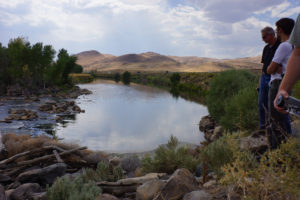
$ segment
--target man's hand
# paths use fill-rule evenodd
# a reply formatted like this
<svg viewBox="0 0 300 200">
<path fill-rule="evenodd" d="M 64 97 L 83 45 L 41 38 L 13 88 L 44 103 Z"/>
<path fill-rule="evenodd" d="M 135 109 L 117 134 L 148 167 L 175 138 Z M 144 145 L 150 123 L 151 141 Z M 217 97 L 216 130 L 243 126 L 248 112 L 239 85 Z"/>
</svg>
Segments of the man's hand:
<svg viewBox="0 0 300 200">
<path fill-rule="evenodd" d="M 284 90 L 279 90 L 277 94 L 276 98 L 275 98 L 273 103 L 276 110 L 280 112 L 285 114 L 288 113 L 284 110 L 285 109 L 277 106 L 277 101 L 279 97 L 280 96 L 282 95 L 286 100 L 289 96 L 288 92 Z"/>
</svg>

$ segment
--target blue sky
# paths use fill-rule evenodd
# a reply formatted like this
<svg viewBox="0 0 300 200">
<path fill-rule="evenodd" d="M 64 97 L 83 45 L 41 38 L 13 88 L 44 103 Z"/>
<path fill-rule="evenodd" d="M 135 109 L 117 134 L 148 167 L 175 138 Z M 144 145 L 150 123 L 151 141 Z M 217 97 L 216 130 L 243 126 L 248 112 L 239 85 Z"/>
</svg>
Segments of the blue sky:
<svg viewBox="0 0 300 200">
<path fill-rule="evenodd" d="M 151 51 L 166 55 L 210 57 L 219 58 L 229 58 L 244 57 L 260 55 L 264 44 L 261 39 L 260 30 L 266 25 L 274 27 L 275 22 L 282 17 L 289 17 L 295 19 L 300 12 L 300 0 L 294 0 L 173 0 L 149 0 L 145 1 L 137 0 L 0 0 L 0 42 L 6 47 L 9 39 L 21 36 L 26 37 L 32 44 L 39 42 L 50 44 L 57 50 L 61 48 L 67 49 L 69 53 L 73 54 L 88 50 L 96 50 L 102 53 L 117 55 L 132 53 L 139 53 Z"/>
</svg>

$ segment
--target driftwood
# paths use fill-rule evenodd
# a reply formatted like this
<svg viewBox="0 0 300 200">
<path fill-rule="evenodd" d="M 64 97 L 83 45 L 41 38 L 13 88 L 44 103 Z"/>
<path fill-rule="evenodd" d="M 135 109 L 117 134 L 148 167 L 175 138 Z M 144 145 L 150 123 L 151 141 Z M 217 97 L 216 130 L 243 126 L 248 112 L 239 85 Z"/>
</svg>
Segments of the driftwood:
<svg viewBox="0 0 300 200">
<path fill-rule="evenodd" d="M 37 158 L 30 160 L 19 162 L 18 161 L 17 166 L 28 165 L 43 161 L 50 159 L 51 159 L 55 158 L 55 156 L 53 153 L 52 155 L 48 155 Z M 59 153 L 59 156 L 62 156 L 70 154 L 76 151 L 81 150 L 87 149 L 86 145 L 85 147 L 80 147 Z"/>
<path fill-rule="evenodd" d="M 59 163 L 63 163 L 63 161 L 60 157 L 57 151 L 55 150 L 53 150 L 53 152 L 56 158 Z"/>
<path fill-rule="evenodd" d="M 21 157 L 34 154 L 36 153 L 40 153 L 44 151 L 51 150 L 51 149 L 62 150 L 62 149 L 56 146 L 46 146 L 41 148 L 30 150 L 31 151 L 26 151 L 15 155 L 7 159 L 0 161 L 0 166 L 2 166 L 6 164 L 10 163 Z"/>
</svg>

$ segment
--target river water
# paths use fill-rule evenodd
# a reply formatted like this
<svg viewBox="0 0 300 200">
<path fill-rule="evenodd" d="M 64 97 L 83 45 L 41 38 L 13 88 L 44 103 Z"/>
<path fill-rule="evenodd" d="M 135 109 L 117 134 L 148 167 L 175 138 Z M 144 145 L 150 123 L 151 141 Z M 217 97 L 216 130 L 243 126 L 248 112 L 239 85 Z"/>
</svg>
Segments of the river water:
<svg viewBox="0 0 300 200">
<path fill-rule="evenodd" d="M 56 133 L 59 138 L 63 138 L 66 141 L 77 143 L 88 146 L 91 150 L 99 150 L 122 153 L 127 152 L 141 152 L 155 149 L 159 144 L 166 144 L 172 134 L 176 136 L 180 142 L 195 144 L 199 144 L 203 139 L 203 134 L 199 131 L 198 124 L 200 120 L 203 116 L 208 114 L 207 108 L 203 105 L 180 98 L 174 98 L 169 92 L 159 89 L 142 85 L 130 84 L 130 86 L 126 86 L 120 83 L 118 84 L 113 81 L 96 80 L 92 83 L 78 85 L 82 88 L 90 89 L 94 94 L 80 96 L 75 102 L 86 112 L 78 114 L 75 118 L 69 120 L 67 124 L 63 125 L 61 124 L 56 127 Z"/>
</svg>

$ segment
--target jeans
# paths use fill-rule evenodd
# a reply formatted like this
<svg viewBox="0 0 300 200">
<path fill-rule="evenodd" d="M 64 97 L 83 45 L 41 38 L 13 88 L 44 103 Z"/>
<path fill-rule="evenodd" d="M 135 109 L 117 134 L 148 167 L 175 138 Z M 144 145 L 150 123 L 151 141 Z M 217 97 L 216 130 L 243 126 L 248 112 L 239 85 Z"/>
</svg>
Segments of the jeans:
<svg viewBox="0 0 300 200">
<path fill-rule="evenodd" d="M 289 116 L 288 114 L 283 114 L 277 111 L 274 107 L 274 106 L 273 102 L 277 94 L 281 82 L 282 81 L 277 79 L 272 81 L 271 84 L 269 91 L 269 104 L 268 119 L 270 126 L 268 130 L 268 136 L 271 148 L 277 148 L 280 144 L 281 142 L 286 140 L 286 138 L 290 136 L 292 131 L 291 130 L 291 126 Z"/>
<path fill-rule="evenodd" d="M 268 104 L 268 95 L 269 87 L 270 75 L 262 74 L 261 76 L 259 88 L 258 100 L 259 116 L 259 128 L 261 129 L 265 129 L 266 127 Z"/>
</svg>

